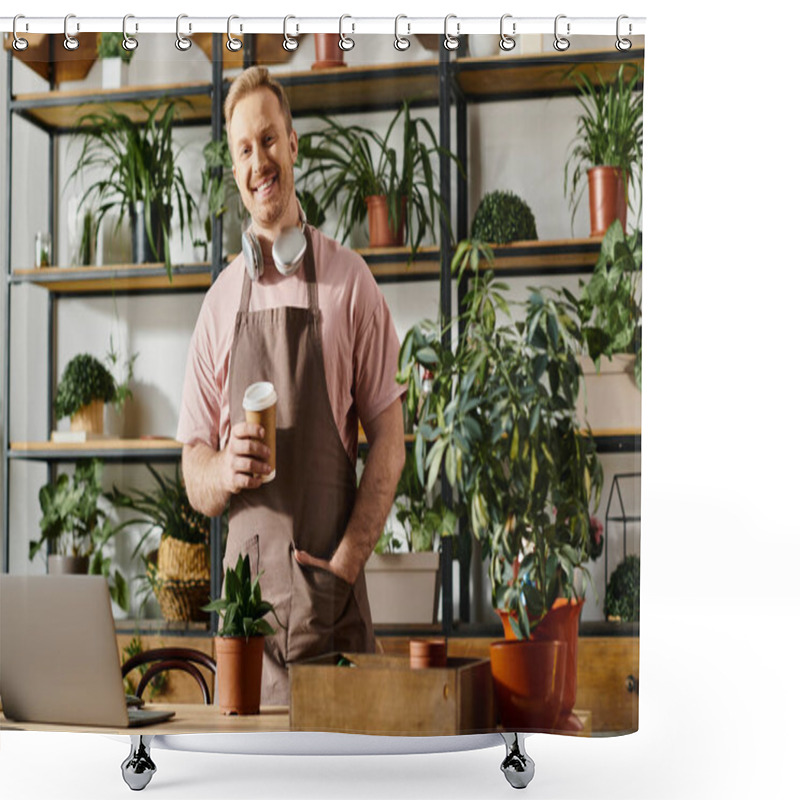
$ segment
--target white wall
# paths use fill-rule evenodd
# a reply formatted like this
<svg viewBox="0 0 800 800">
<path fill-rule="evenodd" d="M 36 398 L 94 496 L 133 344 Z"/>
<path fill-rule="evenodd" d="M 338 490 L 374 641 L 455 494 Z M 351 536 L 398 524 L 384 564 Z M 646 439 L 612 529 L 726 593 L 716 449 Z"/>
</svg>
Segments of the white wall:
<svg viewBox="0 0 800 800">
<path fill-rule="evenodd" d="M 175 435 L 186 352 L 202 298 L 200 294 L 99 297 L 59 300 L 57 316 L 56 369 L 59 376 L 69 359 L 82 351 L 105 356 L 111 334 L 122 356 L 138 353 L 132 387 L 134 397 L 121 420 L 108 410 L 109 429 L 130 436 L 149 434 Z M 579 107 L 573 97 L 519 102 L 504 102 L 469 107 L 469 218 L 485 192 L 502 188 L 519 193 L 533 209 L 540 239 L 571 238 L 570 210 L 563 194 L 563 166 Z M 47 438 L 45 345 L 47 292 L 32 286 L 13 289 L 11 382 L 12 440 Z M 14 128 L 13 209 L 13 265 L 20 268 L 32 263 L 34 233 L 46 227 L 46 137 L 30 125 L 16 119 Z M 130 85 L 158 84 L 210 80 L 210 64 L 198 46 L 178 54 L 172 35 L 143 36 L 130 68 Z M 44 466 L 26 463 L 12 465 L 12 547 L 10 567 L 14 571 L 43 571 L 43 563 L 28 564 L 26 542 L 38 533 L 38 487 L 47 479 Z M 435 317 L 438 309 L 438 282 L 382 285 L 400 337 L 423 316 Z M 69 137 L 60 137 L 59 159 L 57 264 L 68 263 L 67 221 L 81 185 L 65 183 L 75 156 Z M 346 58 L 350 65 L 435 58 L 415 42 L 410 51 L 400 54 L 391 45 L 392 37 L 363 37 Z M 203 145 L 210 136 L 210 128 L 189 128 L 178 131 L 182 165 L 188 185 L 199 195 Z M 107 483 L 149 485 L 149 476 L 141 465 L 107 466 Z M 608 484 L 614 472 L 639 470 L 640 458 L 635 454 L 602 457 Z M 538 282 L 577 289 L 577 277 L 562 280 L 525 278 L 511 280 L 514 298 L 524 299 L 526 287 Z M 43 90 L 48 87 L 25 67 L 15 64 L 15 92 Z M 306 37 L 290 63 L 273 68 L 277 74 L 310 64 L 313 59 L 313 40 Z M 176 234 L 171 242 L 175 263 L 199 259 L 189 236 L 183 245 Z M 477 620 L 491 619 L 488 588 L 476 582 L 474 596 L 484 601 L 473 613 Z M 585 200 L 575 219 L 574 235 L 588 234 L 588 210 Z M 61 84 L 64 90 L 99 86 L 99 67 L 97 63 L 83 84 Z M 363 121 L 381 130 L 392 116 L 389 112 L 363 114 Z M 583 619 L 602 619 L 602 611 L 590 591 Z M 598 592 L 603 590 L 603 558 L 591 566 Z M 438 109 L 420 111 L 438 130 Z M 295 121 L 301 133 L 316 123 L 306 118 Z M 0 67 L 0 93 L 5 89 L 5 60 Z M 119 543 L 123 561 L 133 542 Z M 336 223 L 330 214 L 324 230 L 332 234 Z M 359 247 L 367 240 L 362 232 L 352 244 Z M 604 514 L 606 499 L 603 495 L 600 516 Z"/>
</svg>

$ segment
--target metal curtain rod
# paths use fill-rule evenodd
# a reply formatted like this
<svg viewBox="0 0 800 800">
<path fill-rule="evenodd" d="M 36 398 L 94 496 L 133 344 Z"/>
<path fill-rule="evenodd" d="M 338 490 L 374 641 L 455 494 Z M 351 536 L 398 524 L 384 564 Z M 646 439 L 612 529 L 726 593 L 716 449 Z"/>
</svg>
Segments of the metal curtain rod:
<svg viewBox="0 0 800 800">
<path fill-rule="evenodd" d="M 283 34 L 288 23 L 290 35 L 309 33 L 386 34 L 449 34 L 453 36 L 484 33 L 499 33 L 501 24 L 501 17 L 461 17 L 452 14 L 447 17 L 355 17 L 347 15 L 340 17 L 232 17 L 230 31 L 235 35 L 261 33 Z M 646 18 L 621 16 L 621 29 L 617 17 L 573 17 L 559 14 L 557 22 L 558 30 L 565 35 L 616 35 L 620 29 L 623 36 L 644 35 Z M 122 32 L 123 17 L 87 17 L 69 14 L 68 32 L 72 37 L 89 32 Z M 507 35 L 530 34 L 553 34 L 555 17 L 519 17 L 504 15 L 502 25 Z M 228 33 L 229 17 L 206 17 L 180 15 L 180 30 L 182 35 L 189 36 L 193 33 Z M 28 33 L 63 34 L 67 23 L 64 17 L 36 17 L 18 16 L 16 32 L 19 36 Z M 126 24 L 127 34 L 160 33 L 176 33 L 176 17 L 138 17 L 130 15 Z M 0 32 L 11 34 L 14 29 L 14 16 L 2 16 L 0 20 Z"/>
</svg>

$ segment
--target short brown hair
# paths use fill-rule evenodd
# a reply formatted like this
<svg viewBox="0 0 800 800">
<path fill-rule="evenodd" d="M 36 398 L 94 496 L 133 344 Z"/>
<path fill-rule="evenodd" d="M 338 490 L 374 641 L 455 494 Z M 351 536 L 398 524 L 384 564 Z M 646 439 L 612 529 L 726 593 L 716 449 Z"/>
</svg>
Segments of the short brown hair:
<svg viewBox="0 0 800 800">
<path fill-rule="evenodd" d="M 260 66 L 252 66 L 245 70 L 234 80 L 227 95 L 224 106 L 224 113 L 227 129 L 229 134 L 232 115 L 237 103 L 246 96 L 259 89 L 266 88 L 273 92 L 278 99 L 286 124 L 287 132 L 291 132 L 293 126 L 291 110 L 287 96 L 282 86 L 272 78 L 267 68 Z"/>
</svg>

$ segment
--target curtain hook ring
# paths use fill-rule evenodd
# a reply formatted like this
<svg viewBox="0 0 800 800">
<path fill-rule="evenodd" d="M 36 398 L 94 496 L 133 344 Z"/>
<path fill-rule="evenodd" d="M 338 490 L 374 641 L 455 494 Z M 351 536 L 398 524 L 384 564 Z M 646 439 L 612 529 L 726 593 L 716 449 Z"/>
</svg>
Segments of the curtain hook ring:
<svg viewBox="0 0 800 800">
<path fill-rule="evenodd" d="M 188 14 L 179 14 L 176 19 L 176 38 L 175 45 L 178 50 L 182 52 L 188 51 L 192 44 L 191 40 L 182 35 L 180 29 L 180 24 L 182 19 L 188 18 Z M 191 35 L 191 23 L 189 23 L 189 32 Z"/>
<path fill-rule="evenodd" d="M 13 31 L 13 40 L 12 45 L 15 50 L 19 52 L 26 50 L 29 45 L 28 40 L 17 35 L 17 24 L 19 19 L 25 19 L 24 15 L 19 14 L 13 17 L 12 33 Z M 26 31 L 27 29 L 27 22 L 26 24 Z"/>
<path fill-rule="evenodd" d="M 400 36 L 399 31 L 399 21 L 402 19 L 408 19 L 406 15 L 398 15 L 395 19 L 395 38 L 394 47 L 399 51 L 405 51 L 410 47 L 411 43 L 408 38 Z M 410 35 L 410 23 L 406 23 L 408 29 L 407 34 Z"/>
<path fill-rule="evenodd" d="M 288 52 L 292 52 L 297 49 L 299 43 L 296 39 L 290 36 L 287 29 L 289 20 L 296 20 L 296 16 L 288 15 L 284 19 L 283 33 L 284 37 L 283 48 Z"/>
<path fill-rule="evenodd" d="M 138 46 L 138 39 L 128 36 L 127 29 L 127 20 L 136 18 L 132 14 L 128 14 L 123 17 L 122 30 L 123 39 L 122 40 L 121 45 L 126 51 L 131 52 L 135 50 Z M 135 23 L 135 30 L 138 31 L 138 23 Z"/>
<path fill-rule="evenodd" d="M 79 46 L 79 40 L 69 34 L 68 29 L 69 20 L 76 18 L 76 14 L 66 14 L 64 21 L 64 40 L 63 45 L 66 50 L 71 51 L 75 51 Z M 76 23 L 76 32 L 79 31 L 79 23 Z"/>
<path fill-rule="evenodd" d="M 345 14 L 340 17 L 339 24 L 339 33 L 340 39 L 338 44 L 342 51 L 347 51 L 352 50 L 355 44 L 353 39 L 344 35 L 343 30 L 343 26 L 344 20 L 348 19 L 353 20 L 350 15 Z M 355 31 L 355 24 L 353 21 L 351 33 Z"/>
<path fill-rule="evenodd" d="M 617 40 L 615 45 L 617 50 L 621 52 L 631 49 L 632 43 L 630 39 L 622 38 L 620 33 L 621 25 L 621 21 L 629 19 L 626 15 L 621 15 L 617 18 L 616 27 L 616 36 Z M 632 27 L 629 21 L 628 26 L 628 35 L 631 34 Z"/>
<path fill-rule="evenodd" d="M 459 41 L 458 36 L 460 32 L 460 22 L 456 21 L 456 35 L 452 36 L 448 31 L 448 23 L 450 19 L 457 19 L 456 14 L 449 14 L 445 17 L 444 28 L 444 34 L 443 45 L 449 52 L 458 49 L 459 45 Z"/>
<path fill-rule="evenodd" d="M 499 45 L 502 50 L 507 52 L 513 50 L 516 45 L 516 40 L 512 38 L 516 33 L 516 23 L 512 21 L 512 30 L 511 37 L 504 32 L 504 23 L 506 19 L 512 18 L 512 14 L 505 14 L 501 17 L 500 24 L 500 36 Z"/>
<path fill-rule="evenodd" d="M 235 53 L 242 49 L 243 45 L 242 40 L 232 36 L 231 29 L 231 22 L 235 19 L 239 19 L 239 17 L 235 15 L 228 16 L 227 27 L 227 35 L 228 41 L 226 42 L 226 46 L 229 51 Z M 240 27 L 240 33 L 241 31 L 241 25 Z"/>
<path fill-rule="evenodd" d="M 559 20 L 568 18 L 563 14 L 556 15 L 554 26 L 554 33 L 555 37 L 553 45 L 556 50 L 562 52 L 566 51 L 570 45 L 568 38 L 560 35 L 558 31 L 558 26 Z M 570 24 L 568 21 L 566 26 L 567 30 L 567 37 L 570 33 Z"/>
</svg>

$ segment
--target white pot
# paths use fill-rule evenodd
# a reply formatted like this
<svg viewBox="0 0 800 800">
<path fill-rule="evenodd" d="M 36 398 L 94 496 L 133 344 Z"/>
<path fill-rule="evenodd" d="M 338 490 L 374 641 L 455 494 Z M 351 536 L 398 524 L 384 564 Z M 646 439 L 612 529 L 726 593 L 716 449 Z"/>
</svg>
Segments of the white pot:
<svg viewBox="0 0 800 800">
<path fill-rule="evenodd" d="M 584 380 L 579 397 L 577 410 L 579 419 L 582 425 L 589 424 L 595 434 L 614 431 L 619 432 L 627 432 L 641 429 L 641 393 L 636 384 L 634 374 L 635 355 L 614 355 L 611 360 L 602 357 L 599 373 L 589 356 L 582 356 L 580 360 L 584 376 Z"/>
<path fill-rule="evenodd" d="M 437 585 L 439 554 L 432 552 L 372 554 L 365 567 L 365 574 L 373 624 L 430 624 L 436 621 L 438 604 Z"/>
<path fill-rule="evenodd" d="M 124 62 L 122 58 L 115 57 L 100 59 L 101 63 L 101 85 L 103 89 L 112 89 L 119 88 L 128 84 L 129 62 Z"/>
</svg>

